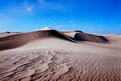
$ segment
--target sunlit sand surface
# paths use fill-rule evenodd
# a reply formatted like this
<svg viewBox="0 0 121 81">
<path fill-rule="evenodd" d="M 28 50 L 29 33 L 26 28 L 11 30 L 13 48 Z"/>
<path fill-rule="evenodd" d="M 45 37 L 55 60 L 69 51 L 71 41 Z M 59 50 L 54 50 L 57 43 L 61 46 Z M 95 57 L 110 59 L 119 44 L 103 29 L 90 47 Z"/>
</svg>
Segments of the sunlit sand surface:
<svg viewBox="0 0 121 81">
<path fill-rule="evenodd" d="M 71 32 L 63 31 L 58 31 L 51 29 L 43 29 L 34 32 L 24 33 L 23 33 L 1 36 L 4 34 L 0 34 L 0 64 L 0 81 L 121 81 L 121 36 L 115 35 L 94 35 L 80 32 L 70 31 Z"/>
</svg>

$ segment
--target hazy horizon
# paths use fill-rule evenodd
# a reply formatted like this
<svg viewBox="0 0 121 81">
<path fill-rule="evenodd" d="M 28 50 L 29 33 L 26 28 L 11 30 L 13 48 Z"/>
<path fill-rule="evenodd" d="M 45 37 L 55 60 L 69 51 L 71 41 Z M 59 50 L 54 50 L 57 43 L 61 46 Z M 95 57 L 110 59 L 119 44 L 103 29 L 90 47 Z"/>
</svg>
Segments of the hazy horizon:
<svg viewBox="0 0 121 81">
<path fill-rule="evenodd" d="M 22 32 L 33 31 L 39 29 L 43 27 L 48 27 L 53 28 L 59 30 L 80 30 L 86 32 L 92 33 L 113 34 L 121 34 L 121 10 L 121 1 L 119 0 L 67 0 L 69 1 L 61 0 L 8 0 L 0 0 L 0 32 L 4 32 L 8 31 L 13 32 Z"/>
</svg>

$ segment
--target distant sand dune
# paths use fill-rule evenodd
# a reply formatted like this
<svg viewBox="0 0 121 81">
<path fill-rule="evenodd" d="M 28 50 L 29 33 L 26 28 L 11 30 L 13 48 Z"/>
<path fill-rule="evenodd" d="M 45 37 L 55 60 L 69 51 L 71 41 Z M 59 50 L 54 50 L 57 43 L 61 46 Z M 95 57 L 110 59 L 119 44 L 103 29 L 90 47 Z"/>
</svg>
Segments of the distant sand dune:
<svg viewBox="0 0 121 81">
<path fill-rule="evenodd" d="M 0 38 L 0 50 L 2 50 L 14 48 L 21 46 L 33 40 L 46 38 L 51 37 L 56 37 L 62 39 L 68 40 L 72 42 L 76 42 L 76 41 L 66 35 L 64 35 L 64 34 L 59 32 L 55 30 L 44 30 L 46 31 L 42 30 L 40 31 L 32 32 L 28 33 L 24 33 L 13 35 L 8 36 Z"/>
<path fill-rule="evenodd" d="M 109 41 L 105 39 L 107 38 L 104 39 L 104 37 L 101 37 L 94 35 L 83 33 L 79 31 L 76 31 L 74 37 L 70 36 L 68 36 L 68 34 L 63 33 L 65 32 L 61 32 L 51 29 L 52 30 L 47 30 L 43 29 L 45 30 L 34 31 L 36 32 L 23 33 L 12 35 L 7 36 L 3 37 L 0 38 L 0 50 L 10 49 L 18 47 L 30 42 L 33 40 L 42 39 L 52 37 L 54 37 L 66 40 L 73 42 L 75 42 L 75 43 L 79 41 L 88 41 L 102 43 L 106 43 Z M 66 33 L 70 33 L 68 32 L 66 31 Z"/>
<path fill-rule="evenodd" d="M 63 33 L 73 38 L 77 41 L 87 41 L 101 43 L 108 43 L 109 41 L 106 37 L 102 36 L 95 35 L 81 32 L 82 31 L 74 31 L 68 32 L 67 31 L 63 32 Z"/>
<path fill-rule="evenodd" d="M 107 43 L 108 41 L 105 37 L 101 36 L 91 35 L 93 34 L 81 33 L 76 33 L 74 37 L 76 40 L 87 41 L 95 42 L 100 43 Z"/>
</svg>

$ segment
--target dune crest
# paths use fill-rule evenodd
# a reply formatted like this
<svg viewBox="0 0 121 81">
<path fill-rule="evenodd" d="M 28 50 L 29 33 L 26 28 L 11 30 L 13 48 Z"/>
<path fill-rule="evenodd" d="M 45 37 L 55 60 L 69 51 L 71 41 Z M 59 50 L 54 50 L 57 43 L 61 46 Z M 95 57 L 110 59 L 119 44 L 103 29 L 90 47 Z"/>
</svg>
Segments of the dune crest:
<svg viewBox="0 0 121 81">
<path fill-rule="evenodd" d="M 3 37 L 0 38 L 0 50 L 10 49 L 22 46 L 34 40 L 41 39 L 43 39 L 53 37 L 61 39 L 70 41 L 71 42 L 77 43 L 83 41 L 88 41 L 100 43 L 106 43 L 109 41 L 107 40 L 106 39 L 106 38 L 102 36 L 98 36 L 84 33 L 79 31 L 74 31 L 75 35 L 74 33 L 73 36 L 69 36 L 69 34 L 72 32 L 65 32 L 67 33 L 59 31 L 46 27 L 44 28 L 43 28 L 37 31 L 25 33 L 16 34 Z"/>
<path fill-rule="evenodd" d="M 40 29 L 37 31 L 42 30 L 53 30 L 53 29 L 48 27 L 44 27 Z"/>
</svg>

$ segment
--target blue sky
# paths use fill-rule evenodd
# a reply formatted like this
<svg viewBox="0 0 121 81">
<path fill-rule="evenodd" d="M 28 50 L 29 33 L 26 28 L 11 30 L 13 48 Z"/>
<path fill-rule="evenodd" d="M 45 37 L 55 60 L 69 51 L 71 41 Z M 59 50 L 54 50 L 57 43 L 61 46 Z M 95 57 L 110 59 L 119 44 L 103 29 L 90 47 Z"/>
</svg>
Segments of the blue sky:
<svg viewBox="0 0 121 81">
<path fill-rule="evenodd" d="M 81 30 L 85 32 L 94 33 L 108 33 L 121 34 L 121 0 L 0 0 L 0 32 L 11 31 L 33 31 L 39 29 L 43 27 L 49 27 L 54 28 L 60 30 Z"/>
</svg>

